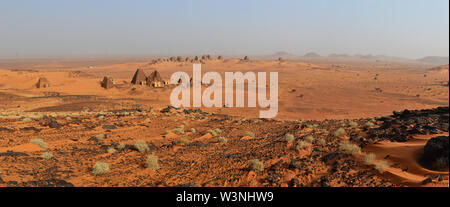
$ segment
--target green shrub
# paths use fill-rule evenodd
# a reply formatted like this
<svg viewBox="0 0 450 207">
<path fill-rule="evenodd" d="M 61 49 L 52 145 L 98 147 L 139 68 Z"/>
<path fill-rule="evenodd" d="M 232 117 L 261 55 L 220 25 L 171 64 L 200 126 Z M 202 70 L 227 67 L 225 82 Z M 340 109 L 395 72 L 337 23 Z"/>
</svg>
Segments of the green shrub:
<svg viewBox="0 0 450 207">
<path fill-rule="evenodd" d="M 184 134 L 185 133 L 184 130 L 184 125 L 180 125 L 180 126 L 172 130 L 174 133 L 179 134 Z"/>
<path fill-rule="evenodd" d="M 48 147 L 46 143 L 41 139 L 31 139 L 30 142 L 37 145 L 42 148 L 45 149 L 49 148 Z"/>
<path fill-rule="evenodd" d="M 140 152 L 146 152 L 150 150 L 146 142 L 142 140 L 138 140 L 135 145 L 134 145 L 136 149 Z"/>
<path fill-rule="evenodd" d="M 159 161 L 157 156 L 153 154 L 149 155 L 148 154 L 146 161 L 146 167 L 152 170 L 158 170 L 160 168 Z"/>
<path fill-rule="evenodd" d="M 92 174 L 97 175 L 105 174 L 109 172 L 109 164 L 104 162 L 96 162 L 92 170 Z"/>
<path fill-rule="evenodd" d="M 254 160 L 250 160 L 249 165 L 249 169 L 255 171 L 263 171 L 264 169 L 264 164 L 262 162 L 257 159 L 252 159 Z"/>
</svg>

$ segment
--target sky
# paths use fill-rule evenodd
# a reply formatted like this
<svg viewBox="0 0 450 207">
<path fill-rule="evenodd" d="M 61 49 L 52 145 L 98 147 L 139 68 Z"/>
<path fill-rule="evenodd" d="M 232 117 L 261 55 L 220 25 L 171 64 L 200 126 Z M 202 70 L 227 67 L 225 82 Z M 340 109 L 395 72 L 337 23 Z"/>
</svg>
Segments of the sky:
<svg viewBox="0 0 450 207">
<path fill-rule="evenodd" d="M 268 55 L 280 51 L 284 51 L 298 55 L 313 51 L 322 55 L 334 53 L 384 55 L 411 58 L 419 58 L 425 56 L 449 56 L 449 0 L 221 0 L 46 0 L 0 0 L 0 57 L 50 57 L 95 56 L 188 55 L 204 54 L 221 55 Z"/>
</svg>

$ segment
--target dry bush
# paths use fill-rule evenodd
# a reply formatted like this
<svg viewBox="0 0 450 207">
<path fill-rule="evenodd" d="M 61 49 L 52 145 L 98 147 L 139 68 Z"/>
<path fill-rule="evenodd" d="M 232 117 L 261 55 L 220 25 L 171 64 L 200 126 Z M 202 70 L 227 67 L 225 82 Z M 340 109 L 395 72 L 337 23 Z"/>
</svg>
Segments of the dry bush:
<svg viewBox="0 0 450 207">
<path fill-rule="evenodd" d="M 255 171 L 263 171 L 264 169 L 264 164 L 262 162 L 257 159 L 252 159 L 254 160 L 250 160 L 249 165 L 249 169 Z"/>
<path fill-rule="evenodd" d="M 307 142 L 312 143 L 314 141 L 314 137 L 311 135 L 309 135 L 303 138 L 303 140 Z"/>
<path fill-rule="evenodd" d="M 138 140 L 135 145 L 134 145 L 136 149 L 140 152 L 146 152 L 150 150 L 146 142 L 142 140 Z"/>
<path fill-rule="evenodd" d="M 287 133 L 286 135 L 285 133 L 285 138 L 287 142 L 291 142 L 294 141 L 295 138 L 294 135 Z"/>
<path fill-rule="evenodd" d="M 44 159 L 49 159 L 53 158 L 53 154 L 50 152 L 45 152 L 40 156 Z"/>
<path fill-rule="evenodd" d="M 104 162 L 96 162 L 92 170 L 92 174 L 96 175 L 105 174 L 109 172 L 109 164 Z"/>
<path fill-rule="evenodd" d="M 160 167 L 159 163 L 158 156 L 157 156 L 153 154 L 149 155 L 148 154 L 146 161 L 146 167 L 153 170 L 158 170 Z"/>
<path fill-rule="evenodd" d="M 371 153 L 367 155 L 366 155 L 364 159 L 365 164 L 367 165 L 371 165 L 375 162 L 376 156 L 375 154 Z"/>
<path fill-rule="evenodd" d="M 243 136 L 255 137 L 255 134 L 252 132 L 248 132 Z"/>
<path fill-rule="evenodd" d="M 296 148 L 296 150 L 299 150 L 307 148 L 312 145 L 310 144 L 312 143 L 308 142 L 301 140 L 302 141 L 298 141 Z"/>
<path fill-rule="evenodd" d="M 352 144 L 346 141 L 339 143 L 339 149 L 344 152 L 344 153 L 353 155 L 357 153 L 361 153 L 361 150 L 359 146 L 354 144 Z"/>
<path fill-rule="evenodd" d="M 389 165 L 387 161 L 383 160 L 379 161 L 377 164 L 376 162 L 375 169 L 377 170 L 381 173 L 384 173 L 385 172 L 387 167 L 389 167 Z"/>
<path fill-rule="evenodd" d="M 341 127 L 342 128 L 340 128 L 334 132 L 335 137 L 336 136 L 340 136 L 346 134 L 346 133 L 345 129 Z"/>
<path fill-rule="evenodd" d="M 223 143 L 227 143 L 228 141 L 225 137 L 221 136 L 219 138 L 218 136 L 218 141 Z"/>
<path fill-rule="evenodd" d="M 42 148 L 45 149 L 49 148 L 48 147 L 46 143 L 41 139 L 31 139 L 30 142 L 37 145 Z"/>
</svg>

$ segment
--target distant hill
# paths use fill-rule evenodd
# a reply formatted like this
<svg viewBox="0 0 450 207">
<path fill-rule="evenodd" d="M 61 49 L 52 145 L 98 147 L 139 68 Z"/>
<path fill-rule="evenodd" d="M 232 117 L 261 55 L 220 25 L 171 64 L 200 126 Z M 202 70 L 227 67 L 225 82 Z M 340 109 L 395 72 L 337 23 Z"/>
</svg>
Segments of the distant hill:
<svg viewBox="0 0 450 207">
<path fill-rule="evenodd" d="M 350 55 L 346 54 L 338 54 L 332 53 L 334 54 L 330 54 L 327 56 L 332 57 L 350 57 Z"/>
<path fill-rule="evenodd" d="M 443 65 L 429 69 L 431 71 L 444 72 L 448 72 L 449 70 L 449 65 L 447 64 L 448 65 Z"/>
<path fill-rule="evenodd" d="M 443 65 L 445 64 L 449 64 L 449 57 L 437 56 L 428 56 L 426 57 L 422 57 L 424 58 L 417 59 L 417 61 L 431 63 L 435 64 L 439 64 Z"/>
<path fill-rule="evenodd" d="M 295 55 L 284 51 L 281 51 L 277 52 L 271 55 L 271 56 L 276 57 L 294 57 Z"/>
<path fill-rule="evenodd" d="M 320 55 L 314 52 L 310 52 L 308 53 L 307 53 L 303 56 L 306 57 L 320 57 Z"/>
</svg>

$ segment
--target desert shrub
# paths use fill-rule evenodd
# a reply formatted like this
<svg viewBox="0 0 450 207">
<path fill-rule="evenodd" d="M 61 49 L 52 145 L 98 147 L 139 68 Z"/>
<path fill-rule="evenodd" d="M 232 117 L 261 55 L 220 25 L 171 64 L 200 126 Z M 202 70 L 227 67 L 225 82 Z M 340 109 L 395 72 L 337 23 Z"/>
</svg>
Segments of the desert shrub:
<svg viewBox="0 0 450 207">
<path fill-rule="evenodd" d="M 372 165 L 374 162 L 376 158 L 376 155 L 372 153 L 371 153 L 367 155 L 366 155 L 364 159 L 365 164 L 368 165 Z"/>
<path fill-rule="evenodd" d="M 179 134 L 184 134 L 185 133 L 184 130 L 184 125 L 180 125 L 180 126 L 172 130 L 174 133 Z"/>
<path fill-rule="evenodd" d="M 252 159 L 254 160 L 250 160 L 249 165 L 249 169 L 255 171 L 263 171 L 264 169 L 264 164 L 262 162 L 257 159 Z"/>
<path fill-rule="evenodd" d="M 214 129 L 214 131 L 218 134 L 222 132 L 222 130 L 218 128 Z"/>
<path fill-rule="evenodd" d="M 353 121 L 352 121 L 348 124 L 350 127 L 354 127 L 358 126 L 358 123 L 357 123 Z"/>
<path fill-rule="evenodd" d="M 335 136 L 340 136 L 346 134 L 346 133 L 345 129 L 341 127 L 342 128 L 337 129 L 334 133 Z"/>
<path fill-rule="evenodd" d="M 100 120 L 104 119 L 104 116 L 102 115 L 100 116 L 98 116 L 99 121 Z"/>
<path fill-rule="evenodd" d="M 365 123 L 365 126 L 368 127 L 373 127 L 375 124 L 371 121 L 369 121 Z"/>
<path fill-rule="evenodd" d="M 92 174 L 96 175 L 105 174 L 109 172 L 109 164 L 104 162 L 96 162 L 92 170 Z"/>
<path fill-rule="evenodd" d="M 196 133 L 196 129 L 195 128 L 191 128 L 190 130 L 192 133 Z"/>
<path fill-rule="evenodd" d="M 302 141 L 298 141 L 296 148 L 296 150 L 299 150 L 304 149 L 312 145 L 310 144 L 312 143 L 304 141 L 300 140 Z"/>
<path fill-rule="evenodd" d="M 124 144 L 120 144 L 116 147 L 121 150 L 125 148 L 127 146 Z"/>
<path fill-rule="evenodd" d="M 134 145 L 136 149 L 140 152 L 146 152 L 150 150 L 146 142 L 142 140 L 138 140 L 135 145 Z"/>
<path fill-rule="evenodd" d="M 101 141 L 105 136 L 104 134 L 99 134 L 95 136 L 95 138 L 97 141 Z"/>
<path fill-rule="evenodd" d="M 22 119 L 22 121 L 27 122 L 31 122 L 32 120 L 32 119 L 27 117 L 27 118 Z"/>
<path fill-rule="evenodd" d="M 360 147 L 358 145 L 352 144 L 346 141 L 339 143 L 339 149 L 344 152 L 344 153 L 353 155 L 357 153 L 360 153 L 361 151 Z"/>
<path fill-rule="evenodd" d="M 167 134 L 171 133 L 171 130 L 166 130 L 165 132 L 166 136 Z"/>
<path fill-rule="evenodd" d="M 303 140 L 307 142 L 312 143 L 314 141 L 314 137 L 311 135 L 309 135 L 303 138 Z"/>
<path fill-rule="evenodd" d="M 46 143 L 41 139 L 31 139 L 30 142 L 37 145 L 42 148 L 45 149 L 49 148 L 48 147 Z"/>
<path fill-rule="evenodd" d="M 287 133 L 286 135 L 285 133 L 285 138 L 287 142 L 291 142 L 294 141 L 295 138 L 294 135 Z"/>
<path fill-rule="evenodd" d="M 42 153 L 41 157 L 44 159 L 51 159 L 53 156 L 54 155 L 50 152 L 46 152 Z"/>
<path fill-rule="evenodd" d="M 190 140 L 189 139 L 185 137 L 181 137 L 177 142 L 177 143 L 182 144 L 186 144 L 190 143 Z"/>
<path fill-rule="evenodd" d="M 148 155 L 146 161 L 146 167 L 152 170 L 158 170 L 160 167 L 159 163 L 158 156 L 154 155 L 156 154 L 150 154 L 152 155 Z"/>
<path fill-rule="evenodd" d="M 146 118 L 145 121 L 147 122 L 151 122 L 151 119 L 150 118 Z"/>
<path fill-rule="evenodd" d="M 70 117 L 66 117 L 66 118 L 67 121 L 71 121 L 73 119 Z"/>
<path fill-rule="evenodd" d="M 385 172 L 387 167 L 389 167 L 389 165 L 387 161 L 383 160 L 379 161 L 377 164 L 376 162 L 375 169 L 377 170 L 381 173 L 384 173 Z"/>
<path fill-rule="evenodd" d="M 112 147 L 111 147 L 107 149 L 107 152 L 111 154 L 115 153 L 117 151 Z"/>
<path fill-rule="evenodd" d="M 317 142 L 318 144 L 324 146 L 322 145 L 326 145 L 326 140 L 322 138 L 320 140 L 319 138 Z"/>
<path fill-rule="evenodd" d="M 243 136 L 255 137 L 255 134 L 252 132 L 248 132 Z"/>
<path fill-rule="evenodd" d="M 215 130 L 209 129 L 211 130 L 207 130 L 207 133 L 210 133 L 213 137 L 217 136 L 217 132 Z"/>
<path fill-rule="evenodd" d="M 228 141 L 225 137 L 221 136 L 219 138 L 218 136 L 218 141 L 223 143 L 227 143 Z"/>
</svg>

